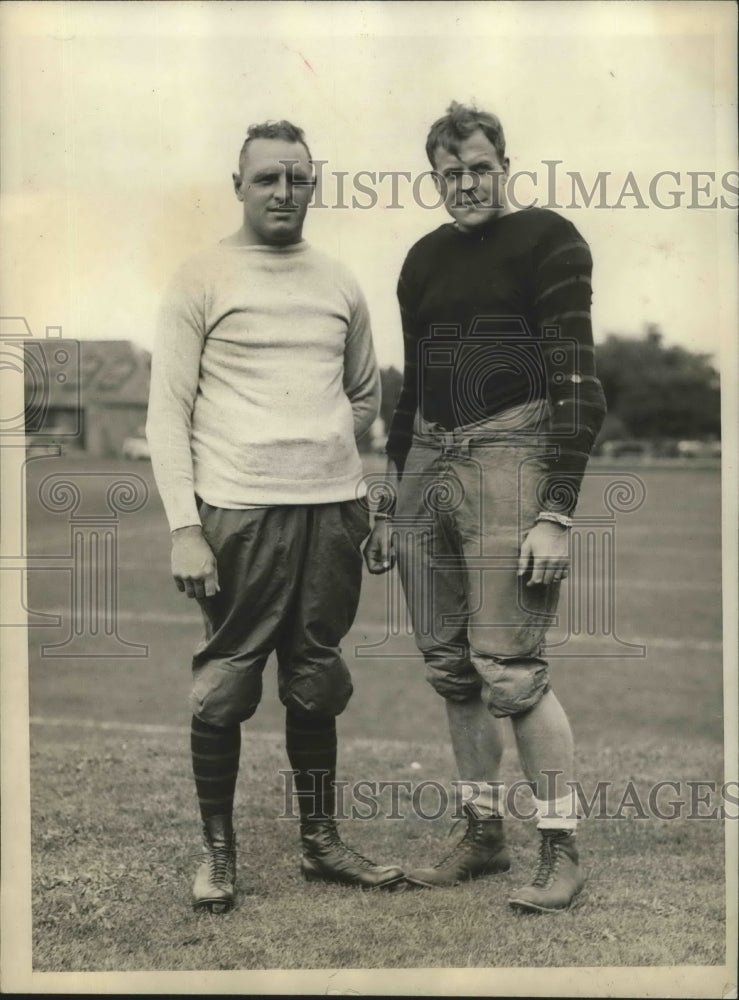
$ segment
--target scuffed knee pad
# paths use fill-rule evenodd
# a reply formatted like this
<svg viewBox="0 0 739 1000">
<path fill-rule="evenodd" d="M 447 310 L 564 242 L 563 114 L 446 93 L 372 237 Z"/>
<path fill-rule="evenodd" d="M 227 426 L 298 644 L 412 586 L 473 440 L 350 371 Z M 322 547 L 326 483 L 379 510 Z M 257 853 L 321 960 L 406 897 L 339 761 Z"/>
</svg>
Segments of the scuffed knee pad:
<svg viewBox="0 0 739 1000">
<path fill-rule="evenodd" d="M 426 662 L 426 680 L 440 696 L 448 700 L 456 702 L 465 702 L 477 697 L 482 687 L 482 682 L 474 668 L 467 660 L 460 662 Z"/>
<path fill-rule="evenodd" d="M 515 657 L 497 657 L 472 651 L 471 659 L 482 680 L 482 699 L 487 708 L 494 716 L 502 718 L 519 714 L 530 709 L 539 701 L 549 688 L 548 666 L 545 660 L 537 656 Z"/>
</svg>

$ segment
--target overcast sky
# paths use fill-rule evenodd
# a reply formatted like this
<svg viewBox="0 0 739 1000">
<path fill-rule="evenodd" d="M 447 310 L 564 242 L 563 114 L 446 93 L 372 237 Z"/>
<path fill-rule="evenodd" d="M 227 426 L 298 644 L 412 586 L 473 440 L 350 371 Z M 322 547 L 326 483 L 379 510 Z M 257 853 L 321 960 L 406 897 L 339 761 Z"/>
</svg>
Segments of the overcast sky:
<svg viewBox="0 0 739 1000">
<path fill-rule="evenodd" d="M 315 158 L 328 161 L 323 167 L 324 207 L 310 209 L 304 236 L 355 271 L 370 303 L 378 355 L 383 365 L 403 359 L 394 288 L 408 247 L 422 234 L 448 220 L 443 211 L 414 203 L 412 180 L 428 169 L 423 147 L 429 126 L 454 98 L 496 111 L 503 118 L 513 172 L 528 170 L 514 189 L 521 203 L 553 204 L 545 161 L 558 160 L 556 201 L 589 241 L 594 257 L 594 332 L 601 341 L 609 331 L 638 335 L 647 321 L 661 326 L 669 342 L 717 353 L 722 340 L 734 346 L 736 255 L 732 238 L 736 203 L 734 3 L 3 3 L 2 186 L 6 226 L 2 252 L 3 315 L 25 315 L 35 334 L 60 324 L 66 337 L 130 339 L 151 348 L 157 303 L 165 281 L 183 257 L 220 239 L 241 224 L 230 178 L 248 124 L 283 116 L 304 127 Z M 568 172 L 579 172 L 587 189 L 606 170 L 605 204 L 617 203 L 629 171 L 633 172 L 644 207 L 633 193 L 620 199 L 621 209 L 573 202 Z M 393 209 L 392 179 L 378 180 L 380 171 L 408 171 L 412 181 L 400 178 Z M 416 195 L 428 206 L 435 200 L 428 178 L 416 184 Z M 337 208 L 336 171 L 344 171 L 344 208 Z M 657 171 L 676 171 L 680 178 L 664 176 L 649 193 Z M 688 171 L 708 171 L 716 176 L 692 180 Z M 368 196 L 356 187 L 355 176 L 375 193 Z M 682 197 L 677 209 L 660 208 Z"/>
</svg>

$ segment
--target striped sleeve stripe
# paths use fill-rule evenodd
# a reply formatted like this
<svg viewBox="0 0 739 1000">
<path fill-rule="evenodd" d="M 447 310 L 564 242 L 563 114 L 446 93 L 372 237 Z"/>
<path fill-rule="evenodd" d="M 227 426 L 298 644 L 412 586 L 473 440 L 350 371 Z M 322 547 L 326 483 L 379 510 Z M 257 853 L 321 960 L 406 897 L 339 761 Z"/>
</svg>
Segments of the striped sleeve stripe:
<svg viewBox="0 0 739 1000">
<path fill-rule="evenodd" d="M 562 289 L 575 285 L 582 286 L 584 291 L 591 291 L 591 285 L 589 277 L 582 275 L 578 275 L 556 283 L 545 288 L 539 295 L 536 300 L 535 304 L 539 304 L 543 299 Z"/>
<path fill-rule="evenodd" d="M 548 255 L 543 260 L 539 262 L 539 270 L 545 268 L 553 259 L 566 252 L 576 249 L 580 249 L 585 251 L 589 262 L 590 258 L 590 253 L 589 248 L 586 242 L 582 240 L 575 240 L 560 245 Z"/>
<path fill-rule="evenodd" d="M 542 320 L 542 325 L 556 325 L 558 321 L 577 318 L 581 319 L 590 320 L 590 311 L 568 311 L 559 313 L 551 317 L 548 317 Z"/>
<path fill-rule="evenodd" d="M 573 337 L 563 341 L 559 339 L 546 340 L 541 346 L 547 356 L 556 350 L 564 350 L 570 353 L 574 362 L 576 358 L 581 357 L 586 353 L 594 357 L 595 353 L 594 344 L 586 342 Z"/>
<path fill-rule="evenodd" d="M 595 351 L 591 341 L 573 332 L 571 323 L 567 328 L 562 329 L 558 338 L 547 339 L 540 343 L 544 360 L 548 366 L 551 364 L 550 379 L 556 374 L 567 377 L 576 374 L 584 375 L 594 373 Z M 562 357 L 563 352 L 567 357 Z"/>
</svg>

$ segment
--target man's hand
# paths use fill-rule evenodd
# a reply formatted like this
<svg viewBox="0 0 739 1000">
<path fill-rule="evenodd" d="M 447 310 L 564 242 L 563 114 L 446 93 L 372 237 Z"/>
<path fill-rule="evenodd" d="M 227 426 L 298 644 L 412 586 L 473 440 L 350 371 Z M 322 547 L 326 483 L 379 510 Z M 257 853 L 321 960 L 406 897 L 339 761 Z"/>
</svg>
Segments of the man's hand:
<svg viewBox="0 0 739 1000">
<path fill-rule="evenodd" d="M 569 570 L 569 541 L 567 528 L 550 521 L 539 521 L 528 533 L 521 547 L 518 568 L 519 577 L 524 575 L 530 567 L 532 572 L 526 586 L 558 582 L 567 577 Z"/>
<path fill-rule="evenodd" d="M 389 571 L 395 563 L 395 554 L 392 543 L 391 521 L 387 520 L 377 520 L 364 547 L 364 559 L 370 574 L 381 574 Z"/>
<path fill-rule="evenodd" d="M 220 590 L 215 557 L 198 524 L 177 529 L 172 534 L 172 544 L 171 561 L 172 575 L 179 590 L 186 593 L 189 598 L 197 598 L 212 597 Z"/>
</svg>

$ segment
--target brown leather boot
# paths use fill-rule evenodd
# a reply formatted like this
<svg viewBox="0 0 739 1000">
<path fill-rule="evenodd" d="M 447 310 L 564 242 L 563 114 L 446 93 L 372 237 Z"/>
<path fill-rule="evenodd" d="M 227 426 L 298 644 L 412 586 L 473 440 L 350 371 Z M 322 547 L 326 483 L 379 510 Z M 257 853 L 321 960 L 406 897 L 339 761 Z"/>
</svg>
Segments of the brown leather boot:
<svg viewBox="0 0 739 1000">
<path fill-rule="evenodd" d="M 465 834 L 452 851 L 433 867 L 415 868 L 406 873 L 405 879 L 411 884 L 431 888 L 452 886 L 462 881 L 509 871 L 511 863 L 503 832 L 503 818 L 497 815 L 483 817 L 470 802 L 461 806 L 467 818 L 467 828 Z"/>
<path fill-rule="evenodd" d="M 539 831 L 541 837 L 538 863 L 531 882 L 509 897 L 509 904 L 516 909 L 533 912 L 549 912 L 567 909 L 585 886 L 585 877 L 580 867 L 575 834 L 568 830 L 547 829 Z"/>
<path fill-rule="evenodd" d="M 403 871 L 397 866 L 379 866 L 344 844 L 340 838 L 334 821 L 329 819 L 301 822 L 301 837 L 303 852 L 301 860 L 301 870 L 305 879 L 340 883 L 366 889 L 386 889 L 397 886 L 403 881 Z"/>
<path fill-rule="evenodd" d="M 203 844 L 205 857 L 196 874 L 193 887 L 193 905 L 195 909 L 206 909 L 213 913 L 224 913 L 232 908 L 234 901 L 234 887 L 236 868 L 236 845 L 231 815 L 220 815 L 206 819 L 203 823 Z"/>
</svg>

